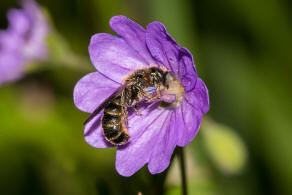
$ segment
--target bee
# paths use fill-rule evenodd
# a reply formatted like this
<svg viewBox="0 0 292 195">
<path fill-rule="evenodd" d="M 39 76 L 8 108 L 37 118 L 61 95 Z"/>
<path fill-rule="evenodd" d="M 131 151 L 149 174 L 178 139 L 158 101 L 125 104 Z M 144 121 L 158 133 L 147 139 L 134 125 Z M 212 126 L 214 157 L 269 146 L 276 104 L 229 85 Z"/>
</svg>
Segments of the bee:
<svg viewBox="0 0 292 195">
<path fill-rule="evenodd" d="M 85 125 L 104 109 L 103 115 L 101 121 L 104 136 L 106 140 L 115 145 L 122 145 L 127 143 L 130 137 L 127 130 L 128 126 L 128 118 L 127 107 L 133 107 L 137 114 L 140 115 L 139 111 L 136 104 L 145 99 L 149 102 L 160 98 L 161 96 L 160 91 L 168 87 L 169 76 L 170 74 L 165 67 L 155 67 L 140 69 L 136 70 L 125 79 L 123 85 L 120 87 L 99 106 L 93 112 L 84 123 Z"/>
</svg>

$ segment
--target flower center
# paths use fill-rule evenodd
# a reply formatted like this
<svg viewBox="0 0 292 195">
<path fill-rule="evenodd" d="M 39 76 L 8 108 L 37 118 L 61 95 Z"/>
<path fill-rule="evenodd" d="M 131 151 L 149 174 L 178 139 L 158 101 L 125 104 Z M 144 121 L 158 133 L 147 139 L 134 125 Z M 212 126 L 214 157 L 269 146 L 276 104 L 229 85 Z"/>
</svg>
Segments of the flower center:
<svg viewBox="0 0 292 195">
<path fill-rule="evenodd" d="M 182 84 L 175 76 L 170 73 L 167 76 L 167 78 L 168 88 L 165 88 L 161 93 L 162 97 L 161 98 L 162 102 L 163 100 L 162 105 L 164 107 L 179 107 L 184 97 L 184 88 Z"/>
</svg>

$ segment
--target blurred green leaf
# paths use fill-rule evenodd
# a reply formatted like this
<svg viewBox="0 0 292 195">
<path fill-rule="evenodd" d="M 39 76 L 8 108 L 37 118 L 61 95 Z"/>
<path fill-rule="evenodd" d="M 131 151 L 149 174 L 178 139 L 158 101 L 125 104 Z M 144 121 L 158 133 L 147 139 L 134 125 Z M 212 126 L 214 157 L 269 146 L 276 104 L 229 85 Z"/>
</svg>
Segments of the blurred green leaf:
<svg viewBox="0 0 292 195">
<path fill-rule="evenodd" d="M 225 173 L 230 174 L 235 174 L 240 172 L 243 168 L 246 163 L 247 159 L 247 150 L 245 145 L 239 135 L 233 130 L 225 125 L 215 123 L 208 120 L 203 123 L 201 133 L 202 131 L 204 143 L 209 154 L 211 158 L 219 169 Z"/>
</svg>

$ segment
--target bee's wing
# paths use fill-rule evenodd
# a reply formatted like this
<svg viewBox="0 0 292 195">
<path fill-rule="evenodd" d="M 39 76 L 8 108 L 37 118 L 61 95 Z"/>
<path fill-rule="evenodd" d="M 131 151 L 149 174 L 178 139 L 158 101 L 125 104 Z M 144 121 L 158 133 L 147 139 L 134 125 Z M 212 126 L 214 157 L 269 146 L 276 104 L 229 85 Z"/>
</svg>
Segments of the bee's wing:
<svg viewBox="0 0 292 195">
<path fill-rule="evenodd" d="M 117 89 L 114 93 L 105 100 L 103 102 L 100 106 L 96 108 L 86 120 L 83 124 L 85 125 L 93 119 L 106 105 L 109 101 L 121 94 L 125 87 L 123 84 L 122 86 Z"/>
</svg>

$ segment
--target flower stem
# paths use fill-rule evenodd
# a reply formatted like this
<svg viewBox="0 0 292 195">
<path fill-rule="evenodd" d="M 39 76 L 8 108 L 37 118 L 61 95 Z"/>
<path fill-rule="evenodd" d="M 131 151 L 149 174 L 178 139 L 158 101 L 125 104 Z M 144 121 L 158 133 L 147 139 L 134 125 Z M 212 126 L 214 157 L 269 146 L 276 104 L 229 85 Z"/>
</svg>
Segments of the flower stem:
<svg viewBox="0 0 292 195">
<path fill-rule="evenodd" d="M 178 150 L 180 165 L 181 173 L 182 189 L 183 195 L 187 195 L 188 194 L 187 189 L 187 183 L 186 172 L 185 161 L 183 148 L 179 147 Z"/>
</svg>

